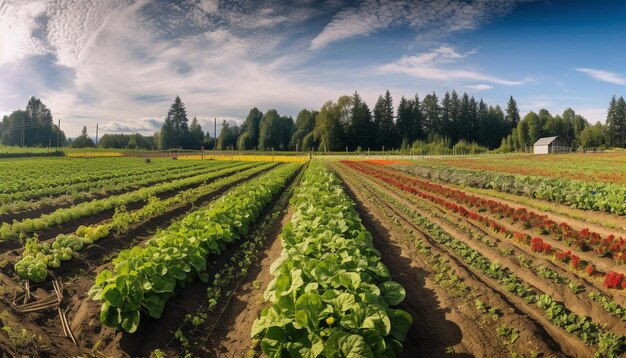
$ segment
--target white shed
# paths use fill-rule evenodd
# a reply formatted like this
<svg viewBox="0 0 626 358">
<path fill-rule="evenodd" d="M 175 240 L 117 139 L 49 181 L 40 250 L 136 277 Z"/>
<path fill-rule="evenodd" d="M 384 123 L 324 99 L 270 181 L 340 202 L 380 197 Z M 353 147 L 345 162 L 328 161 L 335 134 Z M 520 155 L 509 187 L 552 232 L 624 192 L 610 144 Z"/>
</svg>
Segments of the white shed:
<svg viewBox="0 0 626 358">
<path fill-rule="evenodd" d="M 552 137 L 547 137 L 541 138 L 534 144 L 533 149 L 533 154 L 539 154 L 562 153 L 571 152 L 571 147 L 567 146 L 565 142 L 557 136 Z"/>
</svg>

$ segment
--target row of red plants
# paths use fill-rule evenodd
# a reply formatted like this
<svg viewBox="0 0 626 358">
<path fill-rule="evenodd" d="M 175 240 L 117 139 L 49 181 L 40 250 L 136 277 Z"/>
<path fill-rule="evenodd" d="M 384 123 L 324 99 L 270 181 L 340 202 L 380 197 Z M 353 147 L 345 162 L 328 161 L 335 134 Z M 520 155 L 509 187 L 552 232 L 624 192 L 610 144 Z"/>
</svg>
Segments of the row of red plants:
<svg viewBox="0 0 626 358">
<path fill-rule="evenodd" d="M 400 174 L 387 168 L 371 164 L 370 169 L 384 171 L 386 175 L 403 183 L 411 183 L 422 189 L 439 194 L 456 201 L 478 209 L 478 211 L 488 211 L 500 219 L 504 217 L 508 218 L 514 223 L 522 223 L 524 228 L 537 230 L 541 234 L 550 235 L 560 241 L 564 241 L 570 246 L 584 252 L 592 250 L 601 257 L 609 257 L 619 264 L 626 262 L 626 239 L 621 237 L 617 238 L 613 235 L 609 235 L 604 238 L 598 233 L 593 232 L 586 228 L 579 231 L 564 222 L 558 224 L 546 216 L 529 211 L 523 208 L 514 208 L 500 202 L 469 195 L 459 190 L 447 188 L 441 185 Z M 362 167 L 366 165 L 356 164 Z"/>
<path fill-rule="evenodd" d="M 538 237 L 532 237 L 525 233 L 510 230 L 500 224 L 496 221 L 478 213 L 466 209 L 462 206 L 452 202 L 447 201 L 438 196 L 419 190 L 412 186 L 401 182 L 375 167 L 370 167 L 356 163 L 352 161 L 342 161 L 348 166 L 365 174 L 379 179 L 402 190 L 431 201 L 452 211 L 470 219 L 478 222 L 498 233 L 530 247 L 533 252 L 541 253 L 551 256 L 576 270 L 584 270 L 591 276 L 603 273 L 597 270 L 592 263 L 582 260 L 570 251 L 564 251 L 554 248 L 548 243 L 544 242 L 542 238 Z M 611 271 L 605 277 L 605 287 L 610 288 L 620 288 L 623 284 L 626 288 L 626 280 L 615 283 L 615 279 L 606 279 L 618 275 L 622 275 Z"/>
</svg>

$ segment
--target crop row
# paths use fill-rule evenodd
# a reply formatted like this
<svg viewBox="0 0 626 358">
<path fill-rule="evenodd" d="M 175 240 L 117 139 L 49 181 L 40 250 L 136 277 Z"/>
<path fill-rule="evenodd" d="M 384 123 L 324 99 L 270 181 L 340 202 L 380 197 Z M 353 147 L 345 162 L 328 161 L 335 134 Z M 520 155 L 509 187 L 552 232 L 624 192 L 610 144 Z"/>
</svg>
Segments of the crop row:
<svg viewBox="0 0 626 358">
<path fill-rule="evenodd" d="M 164 213 L 178 205 L 186 203 L 193 203 L 201 197 L 216 191 L 221 188 L 230 184 L 247 178 L 271 167 L 273 163 L 267 163 L 212 182 L 208 184 L 183 191 L 172 197 L 165 199 L 161 199 L 152 196 L 142 208 L 129 212 L 122 208 L 118 208 L 110 221 L 106 223 L 79 227 L 74 234 L 60 234 L 50 243 L 39 243 L 36 238 L 28 239 L 21 258 L 15 265 L 15 270 L 20 278 L 27 279 L 36 283 L 43 282 L 47 277 L 48 272 L 47 268 L 59 268 L 63 262 L 72 259 L 84 246 L 89 245 L 107 236 L 114 231 L 120 233 L 125 232 L 130 226 Z"/>
<path fill-rule="evenodd" d="M 145 165 L 141 159 L 135 158 L 89 159 L 46 158 L 44 159 L 22 159 L 14 161 L 3 161 L 2 165 L 7 170 L 0 175 L 0 195 L 22 192 L 32 190 L 43 189 L 74 184 L 117 178 L 162 168 L 168 168 L 173 170 L 198 167 L 202 164 L 160 159 L 153 159 L 149 166 Z"/>
<path fill-rule="evenodd" d="M 343 190 L 339 181 L 322 163 L 313 161 L 308 168 L 298 192 L 291 202 L 295 209 L 291 222 L 286 225 L 281 235 L 283 250 L 280 257 L 272 264 L 271 273 L 274 277 L 265 293 L 265 298 L 271 302 L 271 307 L 264 310 L 253 325 L 252 336 L 260 338 L 263 352 L 271 357 L 295 356 L 318 357 L 393 357 L 402 355 L 402 344 L 412 323 L 412 317 L 404 310 L 391 308 L 405 299 L 405 290 L 401 285 L 391 280 L 389 271 L 380 260 L 380 254 L 373 246 L 371 234 L 362 225 L 353 203 Z"/>
<path fill-rule="evenodd" d="M 100 320 L 105 325 L 133 333 L 140 323 L 140 311 L 154 318 L 160 318 L 166 303 L 177 287 L 191 281 L 197 277 L 205 283 L 209 277 L 205 271 L 209 254 L 220 254 L 226 246 L 246 235 L 252 225 L 272 199 L 285 185 L 288 179 L 294 175 L 300 164 L 287 164 L 232 189 L 208 207 L 191 213 L 184 218 L 158 233 L 144 245 L 121 251 L 112 261 L 113 269 L 100 271 L 89 293 L 94 300 L 102 301 Z"/>
<path fill-rule="evenodd" d="M 0 195 L 0 203 L 10 203 L 13 207 L 16 200 L 22 201 L 67 194 L 71 194 L 75 196 L 86 197 L 91 193 L 99 191 L 122 191 L 126 189 L 139 187 L 165 181 L 189 177 L 228 166 L 215 163 L 211 165 L 190 167 L 186 168 L 169 168 L 166 166 L 149 170 L 144 170 L 124 176 L 118 176 L 111 178 L 94 179 L 94 181 L 74 183 L 70 181 L 63 185 L 53 186 L 22 191 L 14 193 Z"/>
<path fill-rule="evenodd" d="M 431 195 L 433 201 L 441 201 L 442 196 L 477 209 L 481 211 L 486 211 L 500 218 L 506 217 L 514 223 L 521 223 L 525 229 L 535 229 L 541 234 L 548 234 L 560 241 L 565 241 L 567 245 L 573 247 L 582 252 L 593 250 L 599 257 L 609 257 L 619 264 L 626 262 L 626 239 L 609 235 L 603 238 L 601 235 L 586 228 L 579 231 L 574 229 L 565 222 L 557 223 L 543 215 L 521 208 L 516 209 L 500 202 L 469 195 L 457 189 L 452 189 L 430 182 L 413 178 L 387 170 L 380 166 L 369 166 L 361 164 L 352 163 L 348 165 L 367 171 L 385 181 L 393 181 L 395 185 L 415 194 L 419 194 L 414 186 L 437 195 Z M 461 207 L 457 208 L 450 207 L 457 211 L 463 211 L 463 215 L 478 221 L 484 221 L 489 219 L 475 212 L 471 212 Z M 536 239 L 531 238 L 534 251 L 541 252 L 547 251 L 547 247 L 541 248 L 542 243 L 540 238 Z M 500 226 L 494 221 L 491 225 L 496 231 L 503 231 L 506 229 Z"/>
<path fill-rule="evenodd" d="M 45 214 L 36 219 L 25 219 L 21 221 L 16 221 L 11 224 L 7 223 L 3 223 L 0 227 L 0 240 L 16 239 L 20 234 L 31 233 L 66 223 L 79 218 L 89 216 L 135 202 L 146 200 L 152 196 L 193 185 L 199 184 L 210 180 L 258 165 L 258 163 L 241 163 L 241 164 L 224 169 L 199 175 L 192 177 L 177 180 L 139 189 L 134 191 L 106 198 L 81 203 L 72 207 L 59 209 L 49 214 Z"/>
<path fill-rule="evenodd" d="M 427 178 L 455 184 L 486 189 L 492 189 L 503 192 L 531 197 L 569 205 L 580 209 L 602 211 L 623 215 L 626 214 L 626 186 L 599 182 L 589 182 L 566 179 L 558 179 L 542 177 L 499 173 L 420 164 L 415 166 L 396 166 L 398 169 Z"/>
<path fill-rule="evenodd" d="M 515 239 L 532 247 L 534 252 L 543 252 L 551 255 L 552 259 L 563 263 L 573 270 L 580 270 L 584 267 L 590 276 L 600 272 L 595 271 L 594 267 L 571 253 L 571 251 L 561 252 L 551 249 L 549 245 L 536 238 L 531 240 L 530 236 L 514 232 Z M 550 280 L 556 285 L 563 285 L 565 289 L 569 289 L 572 293 L 577 294 L 584 290 L 583 286 L 547 267 L 542 265 L 538 266 L 532 265 L 532 260 L 524 255 L 518 255 L 513 258 L 518 262 L 519 266 L 533 271 L 536 276 Z M 602 309 L 610 315 L 624 321 L 626 320 L 626 310 L 612 299 L 599 292 L 593 291 L 587 296 L 592 300 L 597 302 Z M 479 241 L 489 247 L 494 248 L 499 245 L 478 232 L 474 232 L 473 228 L 464 225 L 454 217 L 450 217 L 446 214 L 440 215 L 436 213 L 430 213 L 435 217 L 447 222 L 451 225 L 457 227 L 467 234 L 474 240 Z M 623 275 L 610 272 L 605 277 L 604 286 L 608 288 L 622 287 L 626 280 Z M 498 248 L 497 252 L 504 256 L 512 256 L 514 251 L 510 249 Z M 389 195 L 374 188 L 370 188 L 389 200 Z M 394 186 L 384 183 L 379 183 L 388 189 L 393 190 Z M 500 232 L 507 238 L 511 239 L 510 231 Z M 484 225 L 490 228 L 493 221 L 485 220 Z M 426 210 L 430 210 L 426 201 L 421 206 Z"/>
<path fill-rule="evenodd" d="M 398 209 L 406 213 L 416 225 L 422 228 L 437 242 L 446 247 L 468 265 L 490 278 L 495 280 L 508 292 L 523 299 L 528 305 L 534 305 L 543 311 L 548 320 L 554 325 L 575 335 L 588 345 L 596 347 L 596 352 L 598 356 L 617 357 L 626 349 L 626 337 L 608 331 L 587 317 L 580 316 L 570 311 L 560 302 L 556 301 L 549 295 L 541 293 L 531 286 L 527 285 L 524 281 L 505 267 L 488 259 L 480 252 L 450 235 L 440 227 L 425 217 L 388 197 L 388 201 Z"/>
<path fill-rule="evenodd" d="M 495 232 L 526 246 L 530 247 L 533 252 L 544 254 L 554 258 L 555 260 L 567 265 L 573 270 L 579 271 L 583 270 L 590 276 L 601 274 L 605 274 L 604 283 L 604 287 L 612 289 L 622 289 L 626 288 L 626 276 L 622 274 L 611 271 L 604 273 L 597 269 L 593 263 L 581 260 L 577 255 L 573 254 L 570 250 L 564 251 L 554 248 L 550 244 L 545 242 L 539 237 L 533 237 L 527 234 L 510 230 L 496 221 L 478 213 L 466 209 L 462 206 L 444 200 L 441 196 L 418 190 L 410 185 L 404 184 L 393 177 L 394 173 L 385 173 L 378 171 L 376 167 L 365 167 L 354 162 L 343 162 L 348 166 L 379 179 L 386 183 L 413 194 L 433 202 L 474 221 L 476 221 Z M 589 233 L 586 228 L 582 233 Z M 442 192 L 436 193 L 445 196 Z M 435 184 L 436 187 L 441 187 Z M 447 190 L 451 189 L 443 188 Z"/>
</svg>

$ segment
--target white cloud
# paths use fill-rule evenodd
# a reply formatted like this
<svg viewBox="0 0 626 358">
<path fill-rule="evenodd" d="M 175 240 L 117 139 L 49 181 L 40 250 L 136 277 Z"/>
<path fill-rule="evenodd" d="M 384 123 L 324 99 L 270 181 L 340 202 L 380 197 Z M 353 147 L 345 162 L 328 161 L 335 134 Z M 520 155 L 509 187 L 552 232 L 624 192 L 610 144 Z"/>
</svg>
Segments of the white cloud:
<svg viewBox="0 0 626 358">
<path fill-rule="evenodd" d="M 443 46 L 431 51 L 415 56 L 405 56 L 398 60 L 378 67 L 377 72 L 387 74 L 393 73 L 410 75 L 410 76 L 438 81 L 449 81 L 464 80 L 488 82 L 507 86 L 516 85 L 520 85 L 526 82 L 525 80 L 509 80 L 473 71 L 446 67 L 440 65 L 452 64 L 474 53 L 474 50 L 462 54 L 450 47 Z"/>
<path fill-rule="evenodd" d="M 39 39 L 32 36 L 33 32 L 37 31 L 42 25 L 36 20 L 46 11 L 46 4 L 38 1 L 23 1 L 15 3 L 0 2 L 0 64 L 19 60 L 30 55 L 38 55 L 46 52 L 46 46 L 44 42 Z"/>
<path fill-rule="evenodd" d="M 449 0 L 445 1 L 435 0 L 365 0 L 360 5 L 345 9 L 336 14 L 323 30 L 311 42 L 310 49 L 319 49 L 335 42 L 359 36 L 366 36 L 381 30 L 399 26 L 408 26 L 416 31 L 434 31 L 446 33 L 477 28 L 481 24 L 496 16 L 500 16 L 508 13 L 514 8 L 516 4 L 525 0 Z"/>
<path fill-rule="evenodd" d="M 471 89 L 472 89 L 476 91 L 483 91 L 491 89 L 493 89 L 493 86 L 485 84 L 477 84 L 475 85 L 468 85 L 464 87 Z"/>
<path fill-rule="evenodd" d="M 214 14 L 218 12 L 219 8 L 219 0 L 200 0 L 200 8 L 205 12 L 210 14 Z"/>
<path fill-rule="evenodd" d="M 626 79 L 623 75 L 618 73 L 595 69 L 587 68 L 576 68 L 576 71 L 583 73 L 594 79 L 601 81 L 622 85 L 626 85 Z"/>
</svg>

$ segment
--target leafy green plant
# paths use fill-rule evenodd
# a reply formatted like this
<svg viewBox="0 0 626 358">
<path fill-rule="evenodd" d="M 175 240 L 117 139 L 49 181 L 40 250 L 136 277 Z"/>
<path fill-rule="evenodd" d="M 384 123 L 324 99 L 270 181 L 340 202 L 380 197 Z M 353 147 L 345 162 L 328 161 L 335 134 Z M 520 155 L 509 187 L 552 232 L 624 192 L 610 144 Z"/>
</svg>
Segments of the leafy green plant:
<svg viewBox="0 0 626 358">
<path fill-rule="evenodd" d="M 249 228 L 272 198 L 295 172 L 301 164 L 285 164 L 272 171 L 232 189 L 208 207 L 192 212 L 166 229 L 158 232 L 145 246 L 138 246 L 122 251 L 112 260 L 113 270 L 104 270 L 97 275 L 95 284 L 88 293 L 92 299 L 102 301 L 100 320 L 104 325 L 124 330 L 130 333 L 136 331 L 140 321 L 140 313 L 143 312 L 153 318 L 160 318 L 166 303 L 174 292 L 177 286 L 198 278 L 204 282 L 208 282 L 208 276 L 205 271 L 207 263 L 206 259 L 209 254 L 219 254 L 232 242 L 247 234 Z"/>
<path fill-rule="evenodd" d="M 359 356 L 370 357 L 385 355 L 401 354 L 402 345 L 413 319 L 407 312 L 392 307 L 402 302 L 405 296 L 404 288 L 390 279 L 389 271 L 380 261 L 379 253 L 373 248 L 371 235 L 365 230 L 354 208 L 354 204 L 342 189 L 336 177 L 329 172 L 322 163 L 312 161 L 305 173 L 302 186 L 292 202 L 296 210 L 290 223 L 285 226 L 281 235 L 283 250 L 280 257 L 272 264 L 271 272 L 274 277 L 264 294 L 273 306 L 264 310 L 254 324 L 251 336 L 260 339 L 263 352 L 270 357 L 290 356 L 331 357 Z"/>
</svg>

